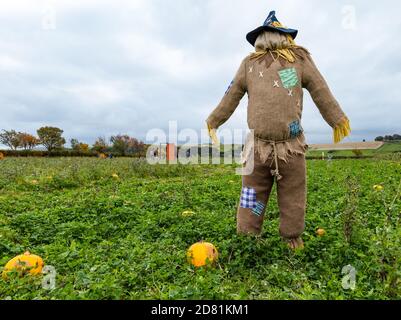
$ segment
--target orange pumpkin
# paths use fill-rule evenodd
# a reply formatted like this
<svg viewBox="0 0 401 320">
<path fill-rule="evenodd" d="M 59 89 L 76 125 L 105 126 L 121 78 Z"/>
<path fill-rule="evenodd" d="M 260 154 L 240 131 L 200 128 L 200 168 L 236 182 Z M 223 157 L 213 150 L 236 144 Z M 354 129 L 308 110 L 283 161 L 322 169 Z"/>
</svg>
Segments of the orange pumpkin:
<svg viewBox="0 0 401 320">
<path fill-rule="evenodd" d="M 187 258 L 189 263 L 196 267 L 200 267 L 209 264 L 213 264 L 218 258 L 218 252 L 216 248 L 213 244 L 206 242 L 201 241 L 192 245 L 187 252 Z"/>
<path fill-rule="evenodd" d="M 324 229 L 320 228 L 318 230 L 317 228 L 316 234 L 320 237 L 324 236 L 326 233 L 326 231 Z"/>
<path fill-rule="evenodd" d="M 5 157 L 3 153 L 1 151 L 0 153 L 0 160 L 3 160 Z"/>
<path fill-rule="evenodd" d="M 34 255 L 27 251 L 23 255 L 19 255 L 12 259 L 5 265 L 3 273 L 3 278 L 7 278 L 7 275 L 9 272 L 16 271 L 22 276 L 28 273 L 32 275 L 37 275 L 41 273 L 44 263 L 41 257 Z"/>
</svg>

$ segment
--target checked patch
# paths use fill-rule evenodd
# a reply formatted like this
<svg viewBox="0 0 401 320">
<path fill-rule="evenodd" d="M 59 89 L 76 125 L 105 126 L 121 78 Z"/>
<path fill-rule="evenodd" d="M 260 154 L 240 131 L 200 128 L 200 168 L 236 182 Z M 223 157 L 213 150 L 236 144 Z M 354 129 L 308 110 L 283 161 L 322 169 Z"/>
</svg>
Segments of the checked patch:
<svg viewBox="0 0 401 320">
<path fill-rule="evenodd" d="M 289 124 L 290 137 L 293 138 L 294 138 L 301 134 L 302 130 L 302 128 L 299 121 L 297 120 Z"/>
<path fill-rule="evenodd" d="M 262 202 L 258 201 L 252 211 L 255 215 L 260 216 L 262 215 L 265 208 L 265 206 Z"/>
<path fill-rule="evenodd" d="M 240 201 L 240 207 L 244 208 L 248 208 L 253 209 L 256 205 L 257 204 L 256 199 L 256 193 L 255 189 L 247 187 L 243 187 L 242 189 Z"/>
<path fill-rule="evenodd" d="M 278 71 L 278 73 L 280 77 L 284 88 L 289 89 L 295 87 L 298 83 L 298 78 L 297 73 L 295 68 L 287 68 L 280 71 Z"/>
</svg>

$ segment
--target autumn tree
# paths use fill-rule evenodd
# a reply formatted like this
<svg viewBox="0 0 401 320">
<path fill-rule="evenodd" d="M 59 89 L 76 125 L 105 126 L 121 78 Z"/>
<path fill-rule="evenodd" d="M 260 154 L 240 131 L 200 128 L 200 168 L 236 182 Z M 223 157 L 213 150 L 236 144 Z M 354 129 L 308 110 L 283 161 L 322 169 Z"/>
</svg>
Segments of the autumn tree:
<svg viewBox="0 0 401 320">
<path fill-rule="evenodd" d="M 38 128 L 37 132 L 40 142 L 40 144 L 44 145 L 49 152 L 53 151 L 53 150 L 62 148 L 65 143 L 66 143 L 65 139 L 62 136 L 63 132 L 64 131 L 56 127 L 43 127 L 39 129 Z"/>
<path fill-rule="evenodd" d="M 121 155 L 125 155 L 128 151 L 128 145 L 130 137 L 127 135 L 115 135 L 117 136 L 112 136 L 110 139 L 111 145 L 112 143 L 112 148 L 114 152 Z"/>
<path fill-rule="evenodd" d="M 141 141 L 135 138 L 131 138 L 130 141 L 128 151 L 130 153 L 135 154 L 144 152 L 146 147 L 145 148 L 145 144 Z"/>
<path fill-rule="evenodd" d="M 89 151 L 89 145 L 78 141 L 77 139 L 71 139 L 70 141 L 71 147 L 74 151 L 83 152 L 85 152 L 84 153 Z"/>
<path fill-rule="evenodd" d="M 76 150 L 77 146 L 79 145 L 79 141 L 76 139 L 74 138 L 70 140 L 71 148 L 71 149 Z"/>
<path fill-rule="evenodd" d="M 79 151 L 86 153 L 89 151 L 89 144 L 83 143 L 79 143 Z"/>
<path fill-rule="evenodd" d="M 18 135 L 19 142 L 19 146 L 26 150 L 31 150 L 40 143 L 39 139 L 29 133 L 19 132 Z"/>
<path fill-rule="evenodd" d="M 122 155 L 133 154 L 141 152 L 145 149 L 145 147 L 144 143 L 135 138 L 133 138 L 127 135 L 117 135 L 112 137 L 111 136 L 110 141 L 112 144 L 113 151 L 117 153 Z"/>
<path fill-rule="evenodd" d="M 109 146 L 105 138 L 101 137 L 98 137 L 94 144 L 93 143 L 92 150 L 99 153 L 103 153 L 106 152 L 109 147 Z"/>
<path fill-rule="evenodd" d="M 9 147 L 13 150 L 16 150 L 20 145 L 19 134 L 14 130 L 3 130 L 2 134 L 1 132 L 0 135 L 0 143 L 5 145 Z"/>
</svg>

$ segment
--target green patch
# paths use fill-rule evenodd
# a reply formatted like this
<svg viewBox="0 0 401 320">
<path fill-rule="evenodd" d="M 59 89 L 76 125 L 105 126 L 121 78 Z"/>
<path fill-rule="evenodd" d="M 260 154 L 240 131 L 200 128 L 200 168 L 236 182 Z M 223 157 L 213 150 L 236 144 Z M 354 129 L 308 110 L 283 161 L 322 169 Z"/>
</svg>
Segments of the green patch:
<svg viewBox="0 0 401 320">
<path fill-rule="evenodd" d="M 291 88 L 295 87 L 298 83 L 299 80 L 298 79 L 297 72 L 295 68 L 287 68 L 278 72 L 278 73 L 280 77 L 284 88 L 288 89 Z"/>
</svg>

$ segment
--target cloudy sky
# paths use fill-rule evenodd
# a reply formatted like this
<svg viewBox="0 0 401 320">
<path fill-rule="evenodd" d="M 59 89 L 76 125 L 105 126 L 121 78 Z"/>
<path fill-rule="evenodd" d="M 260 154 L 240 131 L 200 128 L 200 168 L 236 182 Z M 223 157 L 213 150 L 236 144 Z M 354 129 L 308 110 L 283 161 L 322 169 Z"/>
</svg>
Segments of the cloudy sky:
<svg viewBox="0 0 401 320">
<path fill-rule="evenodd" d="M 178 128 L 204 129 L 204 121 L 220 100 L 243 58 L 253 49 L 245 40 L 246 33 L 261 24 L 270 10 L 276 10 L 279 20 L 287 26 L 299 29 L 297 43 L 308 48 L 344 110 L 351 120 L 353 134 L 347 141 L 359 141 L 383 134 L 401 133 L 401 76 L 400 5 L 398 1 L 330 1 L 190 0 L 2 0 L 0 4 L 0 128 L 35 133 L 40 126 L 47 125 L 62 127 L 66 139 L 75 138 L 91 144 L 99 136 L 126 133 L 144 140 L 149 129 L 158 128 L 167 130 L 169 120 L 178 121 Z M 307 93 L 303 116 L 303 125 L 309 143 L 331 142 L 331 129 L 323 120 Z M 235 113 L 222 128 L 247 128 L 245 97 Z"/>
</svg>

